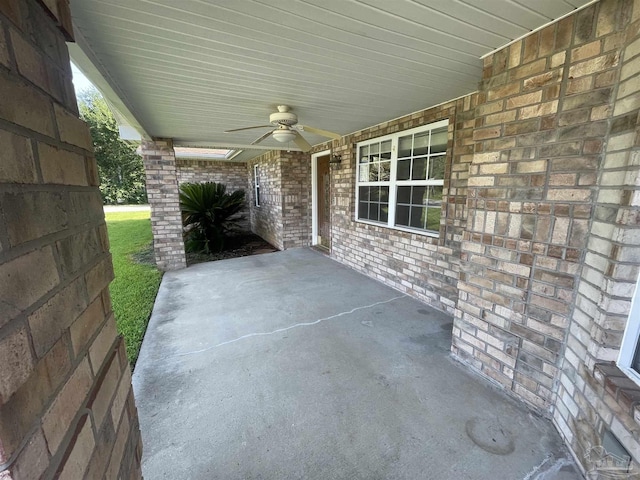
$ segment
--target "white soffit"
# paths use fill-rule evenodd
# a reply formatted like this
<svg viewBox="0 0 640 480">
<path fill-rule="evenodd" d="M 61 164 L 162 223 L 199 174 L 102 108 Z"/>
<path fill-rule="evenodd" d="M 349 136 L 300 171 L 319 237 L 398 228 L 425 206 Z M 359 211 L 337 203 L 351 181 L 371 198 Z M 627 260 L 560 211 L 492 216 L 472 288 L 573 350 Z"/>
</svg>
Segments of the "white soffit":
<svg viewBox="0 0 640 480">
<path fill-rule="evenodd" d="M 129 125 L 145 136 L 173 138 L 176 145 L 242 149 L 268 130 L 260 129 L 224 134 L 224 130 L 268 123 L 268 116 L 281 104 L 290 105 L 302 124 L 346 134 L 476 91 L 480 79 L 483 55 L 593 1 L 589 0 L 187 0 L 71 0 L 71 8 L 79 45 L 71 50 L 72 60 L 100 89 Z M 304 137 L 313 145 L 327 139 L 304 132 Z M 261 147 L 283 147 L 271 138 L 261 143 Z M 256 156 L 260 150 L 247 150 L 241 158 Z"/>
</svg>

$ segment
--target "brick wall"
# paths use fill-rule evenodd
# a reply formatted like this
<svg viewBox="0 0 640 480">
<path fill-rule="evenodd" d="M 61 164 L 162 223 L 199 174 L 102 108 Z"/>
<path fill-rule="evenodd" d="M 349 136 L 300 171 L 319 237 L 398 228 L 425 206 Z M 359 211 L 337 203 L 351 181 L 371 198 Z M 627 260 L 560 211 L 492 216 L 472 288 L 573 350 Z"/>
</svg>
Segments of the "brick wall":
<svg viewBox="0 0 640 480">
<path fill-rule="evenodd" d="M 250 207 L 250 221 L 252 231 L 279 249 L 284 249 L 281 191 L 282 180 L 281 175 L 281 169 L 280 152 L 271 151 L 247 163 L 247 173 L 250 179 L 249 197 Z M 254 167 L 257 163 L 260 187 L 260 206 L 255 206 L 255 184 Z"/>
<path fill-rule="evenodd" d="M 311 237 L 311 172 L 309 155 L 296 152 L 272 151 L 247 163 L 247 173 L 250 179 L 249 194 L 251 208 L 250 215 L 252 231 L 260 236 L 276 247 L 282 250 L 289 248 L 306 246 L 310 245 Z M 255 206 L 255 187 L 254 167 L 257 163 L 260 183 L 260 206 Z"/>
<path fill-rule="evenodd" d="M 247 167 L 245 162 L 214 161 L 210 160 L 184 159 L 177 159 L 176 162 L 178 186 L 184 183 L 218 182 L 226 185 L 228 194 L 238 190 L 244 190 L 246 194 L 245 201 L 246 207 L 236 215 L 243 217 L 237 224 L 238 229 L 245 230 L 250 230 L 249 209 L 249 184 L 247 176 Z"/>
<path fill-rule="evenodd" d="M 282 178 L 281 187 L 283 231 L 283 249 L 308 246 L 311 242 L 312 205 L 311 198 L 311 163 L 309 154 L 280 151 Z"/>
<path fill-rule="evenodd" d="M 640 1 L 605 0 L 551 25 L 486 58 L 476 114 L 475 151 L 469 170 L 468 219 L 462 244 L 460 294 L 455 317 L 453 351 L 460 358 L 531 405 L 554 416 L 557 425 L 582 462 L 589 445 L 599 445 L 604 429 L 609 427 L 639 460 L 638 421 L 604 393 L 606 388 L 595 380 L 594 366 L 597 361 L 616 359 L 638 270 L 634 190 L 638 172 L 636 157 L 638 142 L 638 83 L 637 32 Z"/>
<path fill-rule="evenodd" d="M 178 184 L 187 183 L 215 182 L 226 184 L 228 192 L 231 192 L 242 189 L 246 191 L 248 187 L 246 163 L 242 162 L 216 161 L 208 160 L 186 159 L 177 159 L 176 162 Z"/>
<path fill-rule="evenodd" d="M 0 366 L 0 477 L 4 479 L 65 478 L 140 478 L 141 441 L 123 340 L 116 333 L 108 289 L 113 273 L 89 129 L 78 117 L 65 38 L 72 39 L 67 2 L 40 2 L 33 0 L 12 0 L 0 2 L 0 158 Z"/>
<path fill-rule="evenodd" d="M 582 270 L 576 279 L 577 293 L 561 369 L 554 419 L 568 442 L 579 456 L 584 456 L 591 445 L 596 445 L 604 429 L 611 430 L 629 451 L 636 454 L 635 460 L 640 463 L 640 390 L 612 365 L 618 356 L 633 294 L 640 270 L 640 243 L 638 181 L 640 174 L 640 14 L 640 1 L 627 3 L 605 2 L 594 10 L 598 36 L 586 46 L 571 51 L 572 56 L 588 47 L 591 53 L 590 64 L 608 62 L 613 66 L 610 75 L 617 85 L 610 93 L 611 103 L 602 114 L 608 121 L 608 133 L 597 172 L 597 188 L 593 200 L 593 218 L 590 225 Z M 596 81 L 599 73 L 592 73 L 579 62 L 573 62 L 572 69 L 583 74 L 574 79 L 587 87 Z"/>
<path fill-rule="evenodd" d="M 477 96 L 473 94 L 463 98 L 358 132 L 333 142 L 333 152 L 341 157 L 341 164 L 331 164 L 331 257 L 392 287 L 422 300 L 439 309 L 453 313 L 458 295 L 457 285 L 459 273 L 460 245 L 466 221 L 466 201 L 468 166 L 473 154 L 474 143 L 472 137 Z M 435 238 L 362 223 L 355 221 L 355 192 L 356 152 L 352 144 L 373 138 L 435 122 L 444 119 L 449 119 L 449 140 L 440 231 L 440 238 Z M 313 151 L 321 151 L 329 148 L 329 143 L 318 147 Z"/>
<path fill-rule="evenodd" d="M 153 141 L 142 141 L 142 154 L 146 177 L 147 193 L 151 211 L 151 221 L 156 265 L 163 271 L 180 269 L 186 267 L 186 259 L 182 228 L 182 221 L 179 201 L 178 180 L 175 153 L 171 139 L 157 139 Z"/>
</svg>

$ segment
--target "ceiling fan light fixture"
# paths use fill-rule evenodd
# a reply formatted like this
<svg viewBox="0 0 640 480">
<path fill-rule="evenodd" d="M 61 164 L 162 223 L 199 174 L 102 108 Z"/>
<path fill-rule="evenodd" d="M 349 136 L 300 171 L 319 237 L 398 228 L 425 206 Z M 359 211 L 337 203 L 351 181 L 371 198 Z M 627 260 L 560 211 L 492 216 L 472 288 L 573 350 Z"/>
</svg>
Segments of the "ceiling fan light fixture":
<svg viewBox="0 0 640 480">
<path fill-rule="evenodd" d="M 273 138 L 277 141 L 282 143 L 286 143 L 292 141 L 296 138 L 296 133 L 288 129 L 276 129 L 272 134 Z"/>
</svg>

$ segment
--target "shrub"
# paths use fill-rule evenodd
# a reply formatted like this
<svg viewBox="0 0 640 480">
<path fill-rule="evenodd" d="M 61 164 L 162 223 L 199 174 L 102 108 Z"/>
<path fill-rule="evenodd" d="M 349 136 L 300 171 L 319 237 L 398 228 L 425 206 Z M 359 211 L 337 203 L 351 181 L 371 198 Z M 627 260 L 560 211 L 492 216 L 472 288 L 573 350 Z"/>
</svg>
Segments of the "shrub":
<svg viewBox="0 0 640 480">
<path fill-rule="evenodd" d="M 244 217 L 237 215 L 245 207 L 245 190 L 238 190 L 232 193 L 226 193 L 226 186 L 220 183 L 212 182 L 204 183 L 186 183 L 180 186 L 180 203 L 185 231 L 185 248 L 188 253 L 209 253 L 220 252 L 224 247 L 224 239 Z"/>
</svg>

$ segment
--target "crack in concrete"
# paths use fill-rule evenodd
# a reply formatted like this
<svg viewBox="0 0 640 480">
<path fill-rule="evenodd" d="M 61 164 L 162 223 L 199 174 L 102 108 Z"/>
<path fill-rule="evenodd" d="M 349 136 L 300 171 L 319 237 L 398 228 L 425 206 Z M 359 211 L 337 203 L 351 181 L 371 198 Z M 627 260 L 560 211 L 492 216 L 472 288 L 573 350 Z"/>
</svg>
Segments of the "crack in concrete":
<svg viewBox="0 0 640 480">
<path fill-rule="evenodd" d="M 205 352 L 216 348 L 234 343 L 247 338 L 262 336 L 267 336 L 283 332 L 300 327 L 317 325 L 322 322 L 351 314 L 357 311 L 374 307 L 380 305 L 386 304 L 405 297 L 408 295 L 401 295 L 387 300 L 378 302 L 368 305 L 356 307 L 348 311 L 341 312 L 337 314 L 315 320 L 311 322 L 302 322 L 286 327 L 281 328 L 268 332 L 258 332 L 247 334 L 232 340 L 227 341 L 202 349 L 175 354 L 174 356 L 186 356 Z"/>
</svg>

